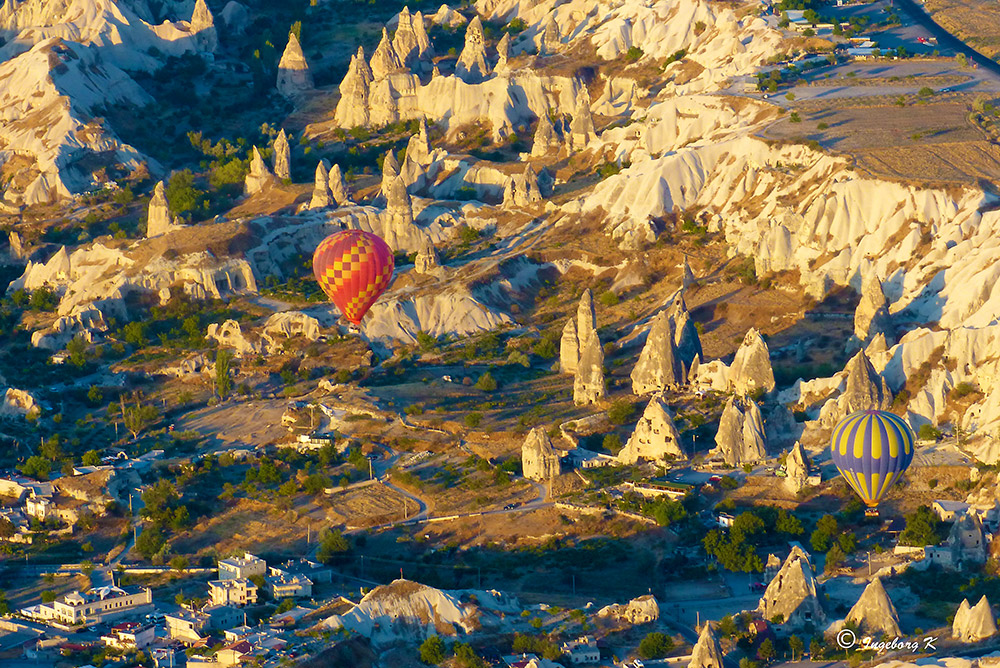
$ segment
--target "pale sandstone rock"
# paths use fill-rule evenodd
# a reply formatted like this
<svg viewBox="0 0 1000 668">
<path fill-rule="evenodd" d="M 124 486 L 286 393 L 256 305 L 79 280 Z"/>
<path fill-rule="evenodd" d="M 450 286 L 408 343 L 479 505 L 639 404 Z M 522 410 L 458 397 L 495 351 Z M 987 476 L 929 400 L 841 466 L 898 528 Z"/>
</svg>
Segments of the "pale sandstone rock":
<svg viewBox="0 0 1000 668">
<path fill-rule="evenodd" d="M 173 219 L 165 193 L 164 181 L 159 181 L 154 188 L 154 193 L 149 203 L 147 217 L 147 228 L 146 237 L 150 238 L 161 235 L 168 232 L 174 228 Z"/>
<path fill-rule="evenodd" d="M 288 338 L 300 336 L 310 341 L 315 341 L 319 339 L 320 333 L 319 321 L 315 318 L 299 311 L 285 311 L 272 314 L 263 325 L 263 334 L 267 337 L 274 337 L 279 335 Z"/>
<path fill-rule="evenodd" d="M 416 61 L 431 55 L 431 46 L 424 26 L 422 14 L 418 11 L 415 15 L 411 15 L 408 8 L 404 7 L 399 14 L 397 28 L 392 41 L 393 48 L 401 64 L 406 67 L 412 67 Z"/>
<path fill-rule="evenodd" d="M 536 203 L 543 199 L 538 184 L 538 178 L 530 165 L 526 165 L 523 174 L 511 176 L 507 181 L 504 190 L 503 203 L 504 207 L 515 206 L 525 206 Z"/>
<path fill-rule="evenodd" d="M 440 258 L 433 243 L 428 239 L 426 243 L 422 245 L 414 260 L 414 271 L 421 274 L 430 274 L 437 273 L 440 269 Z"/>
<path fill-rule="evenodd" d="M 576 320 L 570 317 L 563 329 L 560 344 L 560 370 L 562 373 L 575 374 L 579 363 L 580 349 Z"/>
<path fill-rule="evenodd" d="M 376 48 L 373 54 L 370 62 L 370 66 L 373 77 L 377 80 L 404 69 L 404 66 L 396 52 L 388 35 L 387 29 L 383 28 L 381 41 Z"/>
<path fill-rule="evenodd" d="M 547 481 L 559 475 L 560 471 L 559 453 L 555 450 L 548 435 L 544 429 L 535 427 L 531 430 L 522 445 L 521 455 L 523 475 L 528 479 L 540 481 Z"/>
<path fill-rule="evenodd" d="M 286 98 L 294 98 L 313 89 L 314 85 L 312 75 L 298 39 L 294 33 L 289 33 L 288 41 L 279 62 L 276 87 L 279 93 Z"/>
<path fill-rule="evenodd" d="M 669 410 L 662 395 L 653 396 L 624 448 L 616 456 L 622 464 L 634 464 L 642 459 L 664 465 L 673 460 L 685 458 L 679 433 L 676 428 Z"/>
<path fill-rule="evenodd" d="M 861 299 L 855 311 L 854 324 L 854 330 L 856 338 L 867 345 L 876 334 L 881 334 L 887 338 L 892 338 L 892 325 L 887 300 L 883 291 L 882 284 L 875 272 L 871 272 L 863 283 Z"/>
<path fill-rule="evenodd" d="M 790 629 L 800 628 L 808 624 L 818 627 L 825 619 L 825 615 L 817 595 L 816 583 L 811 564 L 806 554 L 796 546 L 783 563 L 781 568 L 765 590 L 757 609 L 763 619 L 770 620 L 779 615 L 783 618 L 783 627 Z"/>
<path fill-rule="evenodd" d="M 987 597 L 984 595 L 974 607 L 970 607 L 968 599 L 964 599 L 955 615 L 953 624 L 952 637 L 968 643 L 978 642 L 997 634 L 997 626 Z"/>
<path fill-rule="evenodd" d="M 245 186 L 244 190 L 246 194 L 252 195 L 257 193 L 272 185 L 274 180 L 274 176 L 267 167 L 256 146 L 253 149 L 249 172 L 245 180 Z"/>
<path fill-rule="evenodd" d="M 321 160 L 317 165 L 314 180 L 314 187 L 309 205 L 309 209 L 318 209 L 327 207 L 334 203 L 329 184 L 328 168 L 325 160 Z"/>
<path fill-rule="evenodd" d="M 213 16 L 206 3 L 205 0 L 196 0 L 190 24 L 191 33 L 194 33 L 200 50 L 208 52 L 213 52 L 217 47 L 218 41 Z"/>
<path fill-rule="evenodd" d="M 704 622 L 698 640 L 694 646 L 688 668 L 724 668 L 724 656 L 712 622 Z"/>
<path fill-rule="evenodd" d="M 533 144 L 531 152 L 531 157 L 544 157 L 559 150 L 562 144 L 549 117 L 548 113 L 544 113 L 539 116 L 533 139 Z"/>
<path fill-rule="evenodd" d="M 572 151 L 582 151 L 596 137 L 590 105 L 590 100 L 585 87 L 579 93 L 569 131 L 569 146 Z"/>
<path fill-rule="evenodd" d="M 352 57 L 348 70 L 339 87 L 341 97 L 335 111 L 335 121 L 339 127 L 350 128 L 358 126 L 367 126 L 370 121 L 369 105 L 370 101 L 370 90 L 374 77 L 373 72 L 366 61 L 363 48 L 359 47 L 357 54 Z"/>
<path fill-rule="evenodd" d="M 579 405 L 595 404 L 606 396 L 606 386 L 603 367 L 604 363 L 604 357 L 602 345 L 595 331 L 589 338 L 581 341 L 581 352 L 580 359 L 574 380 L 574 404 Z"/>
<path fill-rule="evenodd" d="M 245 336 L 238 321 L 229 318 L 221 324 L 215 323 L 209 324 L 205 338 L 217 341 L 220 346 L 233 348 L 237 356 L 248 356 L 262 353 L 264 349 L 261 342 Z"/>
<path fill-rule="evenodd" d="M 688 311 L 683 295 L 683 291 L 678 291 L 668 311 L 674 336 L 674 344 L 677 358 L 686 376 L 694 365 L 696 359 L 700 360 L 703 354 L 700 338 L 695 324 Z"/>
<path fill-rule="evenodd" d="M 508 62 L 510 46 L 510 34 L 506 32 L 497 45 L 498 62 L 494 70 L 498 73 L 504 73 L 509 70 L 509 66 Z"/>
<path fill-rule="evenodd" d="M 0 406 L 0 417 L 24 417 L 30 415 L 37 415 L 40 411 L 40 407 L 33 395 L 27 391 L 14 388 L 9 388 L 5 391 L 3 403 Z"/>
<path fill-rule="evenodd" d="M 768 393 L 776 387 L 768 347 L 757 329 L 751 328 L 746 334 L 740 347 L 736 353 L 729 372 L 730 386 L 737 395 L 745 395 L 761 389 Z"/>
<path fill-rule="evenodd" d="M 602 608 L 597 612 L 598 617 L 609 618 L 615 621 L 628 623 L 634 625 L 643 624 L 655 621 L 659 618 L 659 607 L 655 598 L 651 595 L 644 595 L 631 600 L 626 604 L 613 604 Z"/>
<path fill-rule="evenodd" d="M 469 83 L 479 81 L 486 77 L 491 72 L 486 60 L 485 38 L 481 21 L 477 14 L 470 23 L 466 33 L 464 47 L 456 64 L 456 74 Z"/>
<path fill-rule="evenodd" d="M 794 494 L 796 494 L 806 487 L 809 470 L 809 460 L 800 442 L 796 441 L 786 458 L 786 476 L 784 481 L 784 485 L 786 489 Z"/>
<path fill-rule="evenodd" d="M 856 624 L 861 632 L 876 635 L 886 634 L 889 638 L 902 636 L 897 612 L 879 577 L 875 577 L 868 585 L 857 602 L 851 609 L 846 618 L 846 622 Z"/>
<path fill-rule="evenodd" d="M 680 365 L 677 361 L 671 319 L 666 310 L 661 310 L 654 318 L 638 361 L 631 374 L 633 393 L 640 395 L 659 392 L 682 385 L 684 379 Z"/>
<path fill-rule="evenodd" d="M 716 435 L 716 448 L 710 453 L 710 457 L 722 458 L 729 466 L 737 466 L 747 463 L 756 463 L 766 459 L 766 440 L 763 422 L 759 408 L 755 402 L 749 399 L 734 396 L 729 398 L 721 416 L 719 429 Z"/>
<path fill-rule="evenodd" d="M 281 129 L 274 142 L 274 173 L 275 177 L 281 180 L 291 180 L 290 161 L 290 148 L 287 136 L 283 128 Z"/>
</svg>

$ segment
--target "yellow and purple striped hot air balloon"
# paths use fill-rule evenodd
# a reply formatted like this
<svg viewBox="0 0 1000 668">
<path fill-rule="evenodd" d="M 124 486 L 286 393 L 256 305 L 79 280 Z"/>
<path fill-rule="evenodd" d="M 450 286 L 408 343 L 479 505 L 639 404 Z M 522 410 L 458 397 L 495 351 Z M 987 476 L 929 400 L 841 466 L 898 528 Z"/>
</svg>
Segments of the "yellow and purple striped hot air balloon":
<svg viewBox="0 0 1000 668">
<path fill-rule="evenodd" d="M 894 414 L 878 410 L 862 410 L 841 419 L 832 433 L 831 448 L 832 459 L 844 479 L 868 507 L 868 514 L 876 514 L 879 500 L 911 464 L 914 454 L 915 439 L 912 431 L 902 419 Z"/>
</svg>

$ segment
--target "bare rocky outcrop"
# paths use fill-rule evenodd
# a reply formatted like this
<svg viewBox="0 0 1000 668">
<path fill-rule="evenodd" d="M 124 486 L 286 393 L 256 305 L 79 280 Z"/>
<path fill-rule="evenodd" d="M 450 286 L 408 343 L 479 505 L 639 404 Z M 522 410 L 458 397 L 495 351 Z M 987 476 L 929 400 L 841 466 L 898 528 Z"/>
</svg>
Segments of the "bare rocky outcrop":
<svg viewBox="0 0 1000 668">
<path fill-rule="evenodd" d="M 704 355 L 696 326 L 688 311 L 682 291 L 677 293 L 668 311 L 674 334 L 674 343 L 676 357 L 681 366 L 682 374 L 686 376 L 691 369 L 696 359 L 700 359 Z"/>
<path fill-rule="evenodd" d="M 604 355 L 601 343 L 595 331 L 586 339 L 581 339 L 581 350 L 580 359 L 574 380 L 574 404 L 579 405 L 585 405 L 600 402 L 606 395 L 606 383 L 604 373 Z"/>
<path fill-rule="evenodd" d="M 553 152 L 557 151 L 561 148 L 562 143 L 547 113 L 544 113 L 539 116 L 533 138 L 533 144 L 531 152 L 531 157 L 544 157 Z"/>
<path fill-rule="evenodd" d="M 859 630 L 865 633 L 876 635 L 886 634 L 889 638 L 902 636 L 897 612 L 880 579 L 876 576 L 868 585 L 857 602 L 851 609 L 846 618 L 845 622 L 855 624 Z"/>
<path fill-rule="evenodd" d="M 692 651 L 691 660 L 688 664 L 688 668 L 724 668 L 724 656 L 712 622 L 705 622 L 702 628 L 697 641 Z"/>
<path fill-rule="evenodd" d="M 656 621 L 659 617 L 659 607 L 654 595 L 644 595 L 631 600 L 626 604 L 613 604 L 602 608 L 597 612 L 598 617 L 605 618 L 634 625 L 642 624 Z"/>
<path fill-rule="evenodd" d="M 892 325 L 888 305 L 881 282 L 875 272 L 871 272 L 863 282 L 861 299 L 855 311 L 854 324 L 854 335 L 864 345 L 870 342 L 874 336 L 881 333 L 887 338 L 892 339 Z"/>
<path fill-rule="evenodd" d="M 887 410 L 891 407 L 893 398 L 886 381 L 875 369 L 864 350 L 860 350 L 847 364 L 844 370 L 847 376 L 844 392 L 840 395 L 827 401 L 821 410 L 820 421 L 824 427 L 831 428 L 842 418 L 856 411 L 874 409 Z"/>
<path fill-rule="evenodd" d="M 173 221 L 173 217 L 169 207 L 169 203 L 165 195 L 165 186 L 163 181 L 159 181 L 154 188 L 154 193 L 149 203 L 147 215 L 147 228 L 146 237 L 150 238 L 165 234 L 175 227 Z"/>
<path fill-rule="evenodd" d="M 765 590 L 757 609 L 763 619 L 771 620 L 780 615 L 786 628 L 793 629 L 810 624 L 818 627 L 826 619 L 817 594 L 816 582 L 808 555 L 796 546 L 783 563 L 781 568 Z"/>
<path fill-rule="evenodd" d="M 676 355 L 674 334 L 670 316 L 666 310 L 661 310 L 653 319 L 646 341 L 635 367 L 631 373 L 632 389 L 635 394 L 640 395 L 659 392 L 676 387 L 684 383 L 684 376 Z"/>
<path fill-rule="evenodd" d="M 505 33 L 497 45 L 498 62 L 495 68 L 495 72 L 500 73 L 506 73 L 509 69 L 508 58 L 509 60 L 510 40 L 510 33 Z"/>
<path fill-rule="evenodd" d="M 538 47 L 538 51 L 539 55 L 550 55 L 556 53 L 559 49 L 561 45 L 561 37 L 559 27 L 555 19 L 555 12 L 550 12 L 542 26 Z"/>
<path fill-rule="evenodd" d="M 762 461 L 767 457 L 765 432 L 762 418 L 758 405 L 753 401 L 747 398 L 732 396 L 726 403 L 720 421 L 719 429 L 716 435 L 716 446 L 709 455 L 713 458 L 720 458 L 731 466 L 738 466 L 747 463 L 754 463 Z"/>
<path fill-rule="evenodd" d="M 30 392 L 14 388 L 7 388 L 4 394 L 3 402 L 0 406 L 0 418 L 33 416 L 40 413 L 40 407 L 36 399 Z"/>
<path fill-rule="evenodd" d="M 389 150 L 386 154 L 382 164 L 381 193 L 384 197 L 388 198 L 388 194 L 394 181 L 400 174 L 400 166 L 393 150 Z"/>
<path fill-rule="evenodd" d="M 195 35 L 198 48 L 203 51 L 212 52 L 216 50 L 218 43 L 216 30 L 213 16 L 206 3 L 205 0 L 196 0 L 190 24 L 190 30 Z"/>
<path fill-rule="evenodd" d="M 264 337 L 274 344 L 278 335 L 287 338 L 300 336 L 310 341 L 315 341 L 319 339 L 320 333 L 319 320 L 300 311 L 285 311 L 272 314 L 264 324 L 262 332 Z"/>
<path fill-rule="evenodd" d="M 339 165 L 335 163 L 330 169 L 328 175 L 328 187 L 334 202 L 339 206 L 344 206 L 352 203 L 350 194 Z"/>
<path fill-rule="evenodd" d="M 596 137 L 590 105 L 590 100 L 586 88 L 582 88 L 578 94 L 577 102 L 570 125 L 568 143 L 572 151 L 581 151 Z"/>
<path fill-rule="evenodd" d="M 206 338 L 217 341 L 220 346 L 233 348 L 236 355 L 241 357 L 260 353 L 264 351 L 261 342 L 252 337 L 247 337 L 244 333 L 239 322 L 229 318 L 221 324 L 211 322 L 207 329 Z"/>
<path fill-rule="evenodd" d="M 559 453 L 555 450 L 549 437 L 544 429 L 535 427 L 531 430 L 522 445 L 521 454 L 523 476 L 531 480 L 546 481 L 558 476 L 560 472 L 560 464 Z"/>
<path fill-rule="evenodd" d="M 987 534 L 979 515 L 967 512 L 958 518 L 952 525 L 946 543 L 951 548 L 952 556 L 952 563 L 957 564 L 982 564 L 987 561 L 989 544 Z"/>
<path fill-rule="evenodd" d="M 970 607 L 968 599 L 963 599 L 955 615 L 953 624 L 952 637 L 968 643 L 978 642 L 996 635 L 998 631 L 993 613 L 987 597 L 984 595 L 974 607 Z"/>
<path fill-rule="evenodd" d="M 567 322 L 563 329 L 560 344 L 560 370 L 562 373 L 573 374 L 576 372 L 579 362 L 580 350 L 576 321 L 574 318 L 570 318 Z"/>
<path fill-rule="evenodd" d="M 399 57 L 388 35 L 387 29 L 383 28 L 381 40 L 373 53 L 370 63 L 371 72 L 375 80 L 381 79 L 390 74 L 404 69 L 404 66 Z"/>
<path fill-rule="evenodd" d="M 771 364 L 769 350 L 759 331 L 755 328 L 751 328 L 746 334 L 742 343 L 736 353 L 729 372 L 729 383 L 732 390 L 739 395 L 746 395 L 759 390 L 770 392 L 775 388 L 775 381 Z"/>
<path fill-rule="evenodd" d="M 335 111 L 335 121 L 339 127 L 367 126 L 370 121 L 369 107 L 370 101 L 370 90 L 374 77 L 373 73 L 366 60 L 363 48 L 359 47 L 358 52 L 352 58 L 346 74 L 339 87 L 341 97 Z"/>
<path fill-rule="evenodd" d="M 685 290 L 696 283 L 697 281 L 689 264 L 687 256 L 685 255 L 683 263 L 682 284 L 682 288 Z"/>
<path fill-rule="evenodd" d="M 325 160 L 321 160 L 317 165 L 314 180 L 314 187 L 309 205 L 309 209 L 318 209 L 327 207 L 333 205 L 333 198 L 330 190 L 327 164 Z"/>
<path fill-rule="evenodd" d="M 274 176 L 267 167 L 256 146 L 254 146 L 248 174 L 245 180 L 245 186 L 244 190 L 246 194 L 251 195 L 258 193 L 273 184 Z"/>
<path fill-rule="evenodd" d="M 421 274 L 430 274 L 437 273 L 440 269 L 440 258 L 434 245 L 428 238 L 418 251 L 414 260 L 414 271 Z"/>
<path fill-rule="evenodd" d="M 426 119 L 419 119 L 419 131 L 408 140 L 406 151 L 406 157 L 413 160 L 417 165 L 426 166 L 430 164 L 433 159 L 431 155 L 432 148 L 430 143 Z"/>
<path fill-rule="evenodd" d="M 304 93 L 313 89 L 314 85 L 312 75 L 298 39 L 294 33 L 289 33 L 288 41 L 279 62 L 276 86 L 279 93 L 286 98 L 294 98 L 300 96 Z"/>
<path fill-rule="evenodd" d="M 536 203 L 543 199 L 538 184 L 538 177 L 530 165 L 526 165 L 523 174 L 516 174 L 507 179 L 504 189 L 503 206 L 525 206 Z"/>
<path fill-rule="evenodd" d="M 274 141 L 274 174 L 276 178 L 283 180 L 291 180 L 290 161 L 290 148 L 287 135 L 282 128 Z"/>
<path fill-rule="evenodd" d="M 418 250 L 423 244 L 426 236 L 414 223 L 412 200 L 401 177 L 397 175 L 390 183 L 386 197 L 387 202 L 383 227 L 383 237 L 388 245 L 394 250 Z"/>
<path fill-rule="evenodd" d="M 794 494 L 796 494 L 806 487 L 809 473 L 809 460 L 801 443 L 797 441 L 787 455 L 785 465 L 786 476 L 784 481 L 784 485 L 786 489 Z"/>
<path fill-rule="evenodd" d="M 680 435 L 673 422 L 672 416 L 662 394 L 652 397 L 624 448 L 617 455 L 619 462 L 626 465 L 634 464 L 642 459 L 664 465 L 676 459 L 684 459 L 685 455 L 681 443 Z"/>
<path fill-rule="evenodd" d="M 430 55 L 432 50 L 425 28 L 422 14 L 418 11 L 415 16 L 410 14 L 408 7 L 404 7 L 398 16 L 398 23 L 392 44 L 401 64 L 406 67 L 412 67 L 416 61 Z"/>
<path fill-rule="evenodd" d="M 223 8 L 220 13 L 221 22 L 227 33 L 235 36 L 242 34 L 250 22 L 250 16 L 246 6 L 234 0 L 230 0 Z"/>
<path fill-rule="evenodd" d="M 477 15 L 471 20 L 466 33 L 464 47 L 456 64 L 455 74 L 469 83 L 480 81 L 490 73 L 490 69 L 486 59 L 485 37 L 481 20 Z"/>
</svg>

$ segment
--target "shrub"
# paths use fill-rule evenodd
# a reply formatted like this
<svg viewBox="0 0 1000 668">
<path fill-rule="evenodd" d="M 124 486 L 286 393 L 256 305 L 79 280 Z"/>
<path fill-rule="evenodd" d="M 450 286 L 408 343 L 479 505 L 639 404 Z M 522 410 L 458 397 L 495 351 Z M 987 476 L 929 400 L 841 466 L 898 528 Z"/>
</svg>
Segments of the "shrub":
<svg viewBox="0 0 1000 668">
<path fill-rule="evenodd" d="M 481 413 L 477 412 L 471 412 L 466 414 L 464 418 L 464 422 L 467 427 L 472 429 L 476 428 L 481 424 L 483 417 Z"/>
<path fill-rule="evenodd" d="M 475 385 L 476 388 L 486 392 L 491 392 L 496 390 L 498 386 L 496 381 L 490 372 L 487 371 L 479 378 Z"/>
<path fill-rule="evenodd" d="M 633 415 L 635 406 L 632 402 L 624 399 L 619 399 L 612 404 L 607 413 L 609 421 L 613 424 L 620 425 L 627 423 Z"/>
<path fill-rule="evenodd" d="M 626 62 L 632 63 L 636 62 L 641 59 L 644 54 L 644 52 L 641 48 L 636 46 L 631 46 L 627 51 L 625 55 Z"/>
<path fill-rule="evenodd" d="M 641 657 L 647 659 L 660 659 L 666 657 L 669 652 L 673 649 L 674 643 L 671 637 L 661 632 L 651 632 L 644 637 L 639 645 L 638 652 Z"/>
<path fill-rule="evenodd" d="M 601 294 L 599 298 L 599 302 L 606 307 L 610 307 L 618 304 L 620 300 L 617 294 L 611 291 L 608 291 Z"/>
<path fill-rule="evenodd" d="M 919 89 L 918 94 L 921 97 L 929 97 L 933 95 L 935 91 L 929 87 L 925 86 Z"/>
<path fill-rule="evenodd" d="M 931 441 L 937 441 L 942 437 L 942 432 L 929 423 L 925 423 L 918 429 L 918 437 L 920 440 Z"/>
<path fill-rule="evenodd" d="M 190 169 L 184 169 L 173 174 L 166 189 L 165 194 L 170 206 L 171 210 L 175 215 L 182 216 L 203 211 L 206 206 L 205 192 L 194 186 L 194 177 Z"/>
</svg>

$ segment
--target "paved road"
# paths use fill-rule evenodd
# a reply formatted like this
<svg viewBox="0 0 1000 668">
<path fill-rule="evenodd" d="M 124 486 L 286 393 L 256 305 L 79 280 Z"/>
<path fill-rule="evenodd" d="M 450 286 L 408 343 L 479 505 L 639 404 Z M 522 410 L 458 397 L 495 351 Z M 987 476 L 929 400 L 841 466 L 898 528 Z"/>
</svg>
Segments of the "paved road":
<svg viewBox="0 0 1000 668">
<path fill-rule="evenodd" d="M 917 23 L 929 31 L 932 35 L 938 39 L 938 44 L 956 52 L 964 53 L 971 62 L 999 77 L 1000 77 L 1000 64 L 974 49 L 947 31 L 934 21 L 921 5 L 913 0 L 895 0 L 895 6 L 900 10 L 906 13 Z"/>
</svg>

